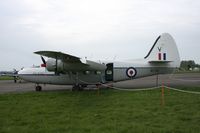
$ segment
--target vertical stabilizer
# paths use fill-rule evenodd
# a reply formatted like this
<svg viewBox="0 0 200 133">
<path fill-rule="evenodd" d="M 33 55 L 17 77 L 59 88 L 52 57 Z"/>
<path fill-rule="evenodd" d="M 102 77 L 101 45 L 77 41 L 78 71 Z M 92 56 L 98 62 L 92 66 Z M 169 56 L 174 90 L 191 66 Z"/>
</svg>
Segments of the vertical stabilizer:
<svg viewBox="0 0 200 133">
<path fill-rule="evenodd" d="M 166 33 L 161 34 L 156 40 L 154 44 L 145 58 L 149 63 L 170 63 L 170 67 L 180 67 L 180 59 L 178 50 L 175 42 L 173 38 L 170 34 Z"/>
</svg>

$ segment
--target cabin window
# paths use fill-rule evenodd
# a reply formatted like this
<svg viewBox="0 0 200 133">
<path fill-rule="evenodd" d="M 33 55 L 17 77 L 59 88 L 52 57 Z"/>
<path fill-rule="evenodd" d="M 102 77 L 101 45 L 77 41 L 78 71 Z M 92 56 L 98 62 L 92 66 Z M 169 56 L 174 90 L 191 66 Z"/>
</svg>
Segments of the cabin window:
<svg viewBox="0 0 200 133">
<path fill-rule="evenodd" d="M 90 71 L 85 71 L 84 74 L 90 74 Z"/>
<path fill-rule="evenodd" d="M 102 74 L 101 73 L 101 71 L 96 71 L 95 73 L 98 75 Z"/>
<path fill-rule="evenodd" d="M 106 74 L 111 75 L 112 73 L 112 71 L 111 70 L 107 70 L 106 73 Z"/>
</svg>

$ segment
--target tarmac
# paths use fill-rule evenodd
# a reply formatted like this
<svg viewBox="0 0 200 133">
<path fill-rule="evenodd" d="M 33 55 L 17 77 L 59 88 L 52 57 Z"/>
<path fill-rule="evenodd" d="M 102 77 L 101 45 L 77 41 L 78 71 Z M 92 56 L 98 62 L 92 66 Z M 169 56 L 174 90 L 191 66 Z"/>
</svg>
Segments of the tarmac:
<svg viewBox="0 0 200 133">
<path fill-rule="evenodd" d="M 184 74 L 171 74 L 163 75 L 153 76 L 142 78 L 125 81 L 114 83 L 113 82 L 113 86 L 118 88 L 125 89 L 132 89 L 149 88 L 158 86 L 163 85 L 171 87 L 179 87 L 177 86 L 186 87 L 200 87 L 200 73 L 186 73 Z M 0 93 L 22 92 L 36 91 L 35 90 L 35 85 L 36 84 L 23 81 L 20 83 L 14 83 L 14 81 L 12 80 L 4 80 L 0 81 Z M 72 88 L 72 86 L 66 85 L 41 85 L 42 87 L 42 91 L 46 91 L 71 90 Z M 96 89 L 96 86 L 89 86 L 85 89 L 87 90 Z"/>
</svg>

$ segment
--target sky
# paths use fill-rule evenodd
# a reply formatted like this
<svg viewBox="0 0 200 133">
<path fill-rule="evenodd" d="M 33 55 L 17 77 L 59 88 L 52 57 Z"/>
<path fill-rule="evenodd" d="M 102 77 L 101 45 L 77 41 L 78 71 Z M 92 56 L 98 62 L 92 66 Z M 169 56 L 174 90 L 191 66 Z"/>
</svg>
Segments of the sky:
<svg viewBox="0 0 200 133">
<path fill-rule="evenodd" d="M 48 50 L 59 51 L 77 56 L 83 58 L 87 57 L 87 59 L 94 60 L 112 60 L 133 59 L 144 58 L 153 44 L 156 38 L 161 34 L 165 32 L 170 33 L 175 39 L 180 54 L 181 60 L 193 60 L 200 65 L 200 1 L 198 0 L 143 0 L 2 0 L 0 3 L 0 70 L 11 70 L 14 68 L 19 69 L 22 67 L 30 67 L 34 65 L 40 65 L 41 61 L 40 56 L 34 54 L 33 52 L 43 50 Z"/>
</svg>

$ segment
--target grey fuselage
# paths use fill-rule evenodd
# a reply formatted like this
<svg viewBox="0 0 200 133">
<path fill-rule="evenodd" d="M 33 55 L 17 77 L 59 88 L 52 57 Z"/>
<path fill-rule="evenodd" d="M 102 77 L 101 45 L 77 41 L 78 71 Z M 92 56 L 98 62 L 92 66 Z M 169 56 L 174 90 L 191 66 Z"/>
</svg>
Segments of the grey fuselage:
<svg viewBox="0 0 200 133">
<path fill-rule="evenodd" d="M 55 74 L 55 72 L 49 72 L 45 67 L 33 68 L 27 68 L 20 71 L 19 74 L 20 78 L 24 79 L 24 80 L 39 84 L 45 84 L 66 85 L 71 85 L 78 84 L 82 85 L 97 84 L 112 82 L 117 82 L 121 81 L 134 79 L 149 76 L 158 74 L 171 73 L 173 72 L 175 68 L 170 66 L 170 62 L 166 68 L 166 64 L 152 64 L 145 60 L 139 60 L 137 61 L 113 62 L 104 62 L 101 64 L 105 64 L 106 68 L 105 70 L 97 71 L 91 71 L 93 70 L 87 71 L 80 71 L 76 72 L 70 71 L 63 73 Z M 133 62 L 135 63 L 130 63 Z"/>
</svg>

